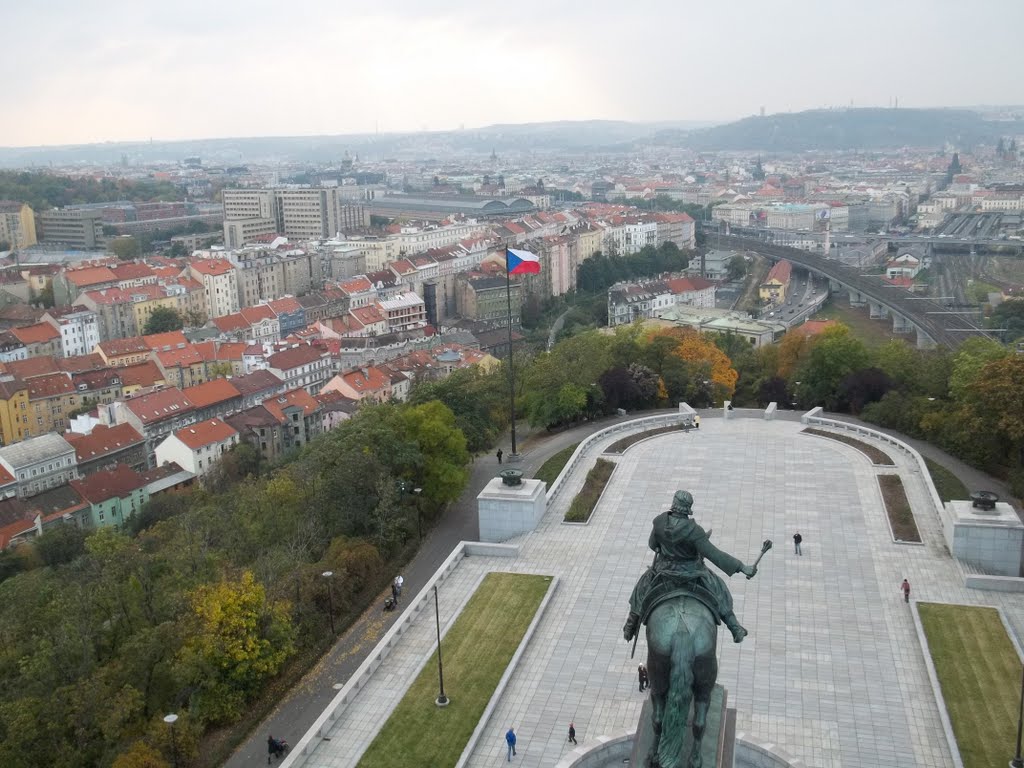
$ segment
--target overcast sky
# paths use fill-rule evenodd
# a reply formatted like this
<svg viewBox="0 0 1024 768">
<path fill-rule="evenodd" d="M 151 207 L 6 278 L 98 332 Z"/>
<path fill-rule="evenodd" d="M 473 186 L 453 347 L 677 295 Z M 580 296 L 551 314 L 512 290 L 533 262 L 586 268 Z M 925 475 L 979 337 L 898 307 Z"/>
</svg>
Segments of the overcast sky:
<svg viewBox="0 0 1024 768">
<path fill-rule="evenodd" d="M 0 57 L 6 75 L 0 105 L 0 147 L 127 140 L 455 129 L 499 123 L 573 119 L 675 120 L 736 119 L 765 108 L 769 113 L 829 106 L 887 106 L 893 97 L 906 106 L 1024 104 L 1024 57 L 1018 37 L 1024 25 L 1024 3 L 1019 0 L 861 0 L 857 2 L 786 0 L 591 0 L 587 3 L 534 0 L 498 3 L 478 0 L 390 0 L 378 3 L 343 0 L 140 0 L 54 0 L 18 3 L 1 0 L 0 16 L 6 29 Z"/>
</svg>

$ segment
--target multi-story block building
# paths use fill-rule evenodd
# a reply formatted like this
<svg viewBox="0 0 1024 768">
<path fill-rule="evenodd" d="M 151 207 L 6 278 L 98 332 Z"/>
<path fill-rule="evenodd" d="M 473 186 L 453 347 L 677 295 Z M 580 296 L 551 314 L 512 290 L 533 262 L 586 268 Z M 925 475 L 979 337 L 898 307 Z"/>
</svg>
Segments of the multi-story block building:
<svg viewBox="0 0 1024 768">
<path fill-rule="evenodd" d="M 198 477 L 210 474 L 223 455 L 239 442 L 239 434 L 235 429 L 219 418 L 213 418 L 178 429 L 164 439 L 156 448 L 155 456 L 157 467 L 169 463 L 175 463 Z"/>
<path fill-rule="evenodd" d="M 61 372 L 30 378 L 26 382 L 29 392 L 28 413 L 30 434 L 41 435 L 50 432 L 62 432 L 67 428 L 70 415 L 80 404 L 77 390 L 68 373 Z"/>
<path fill-rule="evenodd" d="M 282 393 L 285 389 L 285 385 L 281 378 L 267 370 L 257 370 L 251 373 L 233 378 L 231 383 L 240 392 L 242 399 L 242 408 L 247 409 L 259 404 L 268 398 Z"/>
<path fill-rule="evenodd" d="M 647 319 L 658 317 L 661 312 L 669 308 L 683 305 L 702 308 L 713 308 L 715 304 L 715 285 L 709 281 L 699 277 L 667 277 L 638 283 L 617 283 L 608 290 L 608 326 L 616 326 L 630 323 L 638 319 Z"/>
<path fill-rule="evenodd" d="M 231 414 L 241 410 L 243 398 L 241 393 L 231 380 L 224 378 L 218 378 L 210 381 L 183 389 L 183 394 L 193 403 L 197 419 L 201 421 L 216 417 L 224 418 Z"/>
<path fill-rule="evenodd" d="M 791 277 L 792 264 L 786 260 L 782 260 L 774 264 L 764 282 L 759 289 L 759 295 L 762 301 L 778 304 L 785 301 Z"/>
<path fill-rule="evenodd" d="M 91 250 L 104 247 L 102 210 L 69 207 L 41 212 L 38 217 L 41 230 L 39 238 L 40 242 L 59 244 L 78 250 Z"/>
<path fill-rule="evenodd" d="M 339 201 L 336 188 L 297 187 L 277 187 L 270 189 L 225 189 L 222 194 L 225 214 L 224 222 L 225 244 L 229 248 L 241 246 L 261 236 L 275 232 L 298 240 L 320 240 L 334 237 L 338 232 Z"/>
<path fill-rule="evenodd" d="M 234 266 L 227 259 L 197 259 L 192 261 L 188 269 L 191 277 L 203 285 L 207 318 L 215 318 L 236 312 L 240 309 L 237 280 Z"/>
<path fill-rule="evenodd" d="M 122 369 L 110 368 L 96 370 L 84 371 L 71 374 L 71 379 L 80 403 L 80 407 L 111 403 L 124 396 L 121 375 Z"/>
<path fill-rule="evenodd" d="M 122 527 L 140 511 L 142 507 L 149 499 L 148 480 L 135 469 L 121 464 L 117 464 L 110 468 L 97 470 L 85 477 L 71 481 L 70 485 L 89 505 L 88 512 L 84 511 L 80 518 L 84 528 Z"/>
<path fill-rule="evenodd" d="M 508 310 L 505 278 L 479 273 L 467 273 L 459 276 L 456 283 L 456 301 L 458 314 L 465 319 L 483 321 L 501 327 L 508 326 Z M 522 304 L 522 284 L 517 280 L 510 283 L 510 288 L 513 326 L 518 326 L 520 322 L 520 311 Z"/>
<path fill-rule="evenodd" d="M 0 465 L 12 475 L 17 483 L 17 495 L 22 499 L 65 484 L 78 477 L 76 454 L 74 448 L 58 434 L 44 434 L 37 437 L 32 437 L 20 442 L 0 448 Z"/>
<path fill-rule="evenodd" d="M 61 357 L 81 356 L 91 353 L 101 340 L 99 333 L 99 314 L 95 311 L 80 307 L 65 307 L 58 309 L 50 309 L 42 318 L 60 332 Z"/>
<path fill-rule="evenodd" d="M 13 377 L 6 377 L 6 380 L 0 380 L 0 441 L 4 446 L 21 441 L 31 434 L 29 426 L 28 405 L 29 401 L 28 388 L 22 381 Z"/>
<path fill-rule="evenodd" d="M 426 325 L 426 315 L 424 301 L 414 293 L 407 292 L 388 299 L 381 299 L 377 303 L 387 322 L 388 331 L 400 331 L 415 328 L 421 328 Z"/>
<path fill-rule="evenodd" d="M 12 328 L 10 332 L 24 347 L 29 358 L 36 357 L 57 357 L 62 356 L 61 333 L 53 326 L 45 321 L 37 324 L 16 328 Z"/>
<path fill-rule="evenodd" d="M 4 363 L 19 360 L 24 360 L 28 358 L 28 351 L 24 344 L 20 341 L 8 330 L 0 331 L 0 362 Z"/>
<path fill-rule="evenodd" d="M 127 338 L 120 338 L 101 342 L 97 344 L 94 351 L 99 354 L 106 366 L 113 367 L 123 367 L 143 362 L 151 358 L 151 349 L 143 337 L 135 336 Z"/>
<path fill-rule="evenodd" d="M 0 243 L 7 243 L 10 249 L 19 250 L 35 245 L 37 241 L 34 212 L 28 205 L 18 202 L 5 200 L 0 202 Z"/>
<path fill-rule="evenodd" d="M 117 401 L 108 405 L 99 407 L 98 412 L 100 422 L 109 426 L 125 423 L 131 424 L 146 440 L 147 460 L 150 466 L 154 466 L 156 446 L 168 435 L 172 432 L 194 423 L 196 419 L 193 405 L 183 393 L 176 389 L 165 389 L 151 393 Z"/>
<path fill-rule="evenodd" d="M 303 388 L 311 394 L 317 394 L 329 378 L 331 371 L 330 356 L 328 352 L 308 345 L 297 345 L 272 355 L 267 360 L 268 366 L 267 370 L 283 381 L 286 389 Z"/>
<path fill-rule="evenodd" d="M 318 401 L 305 388 L 295 388 L 269 399 L 265 400 L 262 404 L 278 421 L 283 427 L 282 432 L 283 450 L 287 451 L 305 445 L 322 432 L 322 410 Z"/>
<path fill-rule="evenodd" d="M 147 455 L 144 438 L 132 425 L 126 423 L 113 426 L 97 425 L 87 435 L 69 431 L 64 436 L 68 443 L 74 447 L 76 454 L 79 474 L 89 475 L 100 470 L 109 469 L 118 465 L 124 465 L 138 471 L 144 470 L 147 465 Z"/>
</svg>

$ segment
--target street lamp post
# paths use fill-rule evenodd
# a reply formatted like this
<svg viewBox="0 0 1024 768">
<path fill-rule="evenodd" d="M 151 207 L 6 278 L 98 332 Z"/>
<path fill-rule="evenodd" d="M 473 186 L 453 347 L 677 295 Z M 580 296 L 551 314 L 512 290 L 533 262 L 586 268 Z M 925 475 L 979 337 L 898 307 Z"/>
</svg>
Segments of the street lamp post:
<svg viewBox="0 0 1024 768">
<path fill-rule="evenodd" d="M 336 635 L 335 625 L 333 615 L 332 578 L 334 574 L 333 571 L 326 571 L 321 574 L 327 581 L 329 609 L 329 618 L 332 635 Z"/>
<path fill-rule="evenodd" d="M 420 487 L 416 487 L 412 490 L 415 496 L 415 501 L 417 514 L 418 534 L 419 541 L 422 541 L 422 518 L 421 495 L 423 489 Z"/>
<path fill-rule="evenodd" d="M 1010 768 L 1024 768 L 1024 759 L 1021 754 L 1022 731 L 1024 731 L 1024 671 L 1022 671 L 1021 694 L 1020 704 L 1018 716 L 1018 724 L 1015 757 L 1009 763 Z"/>
<path fill-rule="evenodd" d="M 174 726 L 178 718 L 178 715 L 174 713 L 166 714 L 163 719 L 169 726 L 171 739 L 172 757 L 172 761 L 174 768 L 178 768 L 178 761 L 176 749 L 176 739 Z"/>
<path fill-rule="evenodd" d="M 445 695 L 443 681 L 443 668 L 441 648 L 441 642 L 439 622 L 438 594 L 436 584 L 433 589 L 435 601 L 435 614 L 438 649 L 439 693 L 435 701 L 437 706 L 442 707 L 449 705 L 449 698 Z"/>
</svg>

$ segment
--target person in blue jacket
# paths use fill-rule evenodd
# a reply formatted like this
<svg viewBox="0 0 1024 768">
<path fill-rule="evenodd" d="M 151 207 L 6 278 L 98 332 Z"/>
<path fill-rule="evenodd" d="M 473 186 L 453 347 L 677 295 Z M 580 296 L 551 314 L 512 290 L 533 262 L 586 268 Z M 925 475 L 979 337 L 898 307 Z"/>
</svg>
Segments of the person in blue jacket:
<svg viewBox="0 0 1024 768">
<path fill-rule="evenodd" d="M 513 728 L 510 727 L 505 736 L 508 748 L 507 753 L 507 759 L 510 763 L 512 757 L 516 755 L 516 736 Z"/>
</svg>

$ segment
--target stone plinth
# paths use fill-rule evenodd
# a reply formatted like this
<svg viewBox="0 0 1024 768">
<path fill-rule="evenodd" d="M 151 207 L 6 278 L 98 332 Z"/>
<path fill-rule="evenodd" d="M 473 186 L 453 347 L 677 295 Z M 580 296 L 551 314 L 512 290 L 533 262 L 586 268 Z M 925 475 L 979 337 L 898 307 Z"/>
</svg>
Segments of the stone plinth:
<svg viewBox="0 0 1024 768">
<path fill-rule="evenodd" d="M 546 484 L 542 481 L 531 479 L 524 479 L 520 485 L 510 486 L 503 484 L 500 477 L 494 477 L 477 496 L 480 541 L 489 542 L 499 542 L 504 541 L 534 529 L 546 510 Z"/>
<path fill-rule="evenodd" d="M 701 752 L 705 768 L 732 768 L 733 747 L 726 748 L 726 705 L 727 695 L 725 689 L 719 685 L 715 685 L 711 695 L 707 721 Z M 637 729 L 629 765 L 646 767 L 646 760 L 653 738 L 653 728 L 651 718 L 652 705 L 649 696 L 644 703 Z M 692 708 L 686 729 L 682 755 L 688 756 L 693 745 L 692 730 Z M 728 766 L 724 760 L 727 753 L 730 758 Z"/>
<path fill-rule="evenodd" d="M 994 510 L 983 510 L 972 507 L 971 501 L 952 501 L 945 504 L 944 533 L 949 549 L 956 558 L 989 574 L 1018 577 L 1021 572 L 1022 550 L 1024 546 L 1024 526 L 1012 507 L 1005 503 L 996 503 Z"/>
</svg>

